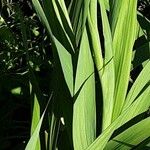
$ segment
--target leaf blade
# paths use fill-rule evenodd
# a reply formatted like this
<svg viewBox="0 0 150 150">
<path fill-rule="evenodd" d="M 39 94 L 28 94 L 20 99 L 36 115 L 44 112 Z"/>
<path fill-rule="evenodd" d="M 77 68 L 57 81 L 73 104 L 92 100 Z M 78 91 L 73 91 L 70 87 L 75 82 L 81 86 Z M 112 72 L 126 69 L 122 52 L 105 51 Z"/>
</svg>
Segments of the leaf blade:
<svg viewBox="0 0 150 150">
<path fill-rule="evenodd" d="M 85 30 L 83 34 L 83 35 L 80 48 L 78 62 L 76 77 L 75 82 L 75 94 L 78 94 L 76 99 L 75 99 L 73 115 L 73 135 L 74 149 L 78 150 L 85 149 L 86 147 L 92 143 L 95 138 L 95 128 L 96 123 L 95 118 L 96 113 L 95 110 L 95 84 L 94 76 L 93 71 L 94 73 L 94 67 L 90 50 L 89 46 L 88 41 L 86 30 Z M 86 67 L 88 64 L 88 68 Z"/>
<path fill-rule="evenodd" d="M 137 145 L 142 141 L 143 141 L 147 138 L 149 137 L 150 133 L 150 125 L 149 127 L 150 121 L 150 117 L 147 118 L 134 125 L 128 129 L 126 130 L 122 133 L 115 137 L 110 141 L 107 143 L 109 144 L 107 144 L 105 149 L 107 150 L 112 149 L 112 150 L 123 149 L 129 150 L 132 148 L 127 145 L 133 145 L 135 146 Z M 126 143 L 128 144 L 126 145 L 124 144 L 120 144 L 121 142 Z"/>
</svg>

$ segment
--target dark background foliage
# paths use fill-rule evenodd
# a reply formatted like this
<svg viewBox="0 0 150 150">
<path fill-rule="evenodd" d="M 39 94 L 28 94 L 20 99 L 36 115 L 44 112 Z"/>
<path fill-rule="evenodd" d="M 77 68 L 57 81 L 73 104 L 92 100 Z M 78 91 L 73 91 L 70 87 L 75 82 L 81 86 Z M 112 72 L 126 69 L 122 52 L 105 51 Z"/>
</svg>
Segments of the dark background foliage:
<svg viewBox="0 0 150 150">
<path fill-rule="evenodd" d="M 2 17 L 0 20 L 0 128 L 0 150 L 19 150 L 24 149 L 25 143 L 30 136 L 31 116 L 31 106 L 29 88 L 29 79 L 27 59 L 29 59 L 29 62 L 32 67 L 37 80 L 41 91 L 42 91 L 43 97 L 48 98 L 51 90 L 53 66 L 53 57 L 50 43 L 45 30 L 36 15 L 34 10 L 32 6 L 31 0 L 0 0 L 0 16 Z M 137 9 L 146 17 L 150 19 L 150 0 L 139 0 Z M 25 50 L 23 38 L 22 39 L 23 30 L 25 30 L 27 34 L 28 52 Z M 67 4 L 69 1 L 66 1 Z M 135 72 L 132 73 L 135 74 Z"/>
</svg>

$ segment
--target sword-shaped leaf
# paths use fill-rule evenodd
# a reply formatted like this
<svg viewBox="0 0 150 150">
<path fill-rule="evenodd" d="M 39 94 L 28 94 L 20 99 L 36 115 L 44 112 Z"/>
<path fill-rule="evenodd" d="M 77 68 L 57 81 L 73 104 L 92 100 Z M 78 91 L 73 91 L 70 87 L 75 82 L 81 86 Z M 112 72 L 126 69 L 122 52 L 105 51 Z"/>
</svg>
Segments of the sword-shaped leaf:
<svg viewBox="0 0 150 150">
<path fill-rule="evenodd" d="M 71 3 L 69 10 L 70 9 L 69 13 L 70 11 L 71 21 L 73 26 L 73 30 L 76 36 L 76 40 L 77 44 L 78 45 L 81 39 L 85 26 L 87 18 L 89 6 L 90 0 L 72 0 Z"/>
<path fill-rule="evenodd" d="M 130 71 L 132 55 L 132 51 L 134 42 L 135 41 L 137 26 L 136 14 L 137 2 L 136 0 L 116 0 L 113 5 L 117 10 L 112 9 L 110 12 L 112 14 L 111 18 L 112 22 L 113 45 L 114 53 L 115 76 L 115 88 L 114 101 L 113 116 L 112 120 L 114 121 L 120 114 L 123 107 L 124 102 L 127 91 L 129 80 Z M 119 6 L 118 7 L 118 8 L 115 7 Z"/>
<path fill-rule="evenodd" d="M 133 118 L 142 113 L 148 110 L 150 105 L 149 96 L 150 98 L 150 87 L 148 88 L 138 97 L 136 101 L 134 101 L 130 107 L 129 107 L 124 111 L 123 112 L 107 129 L 103 131 L 101 135 L 86 149 L 88 150 L 95 150 L 104 149 L 113 132 L 118 128 Z"/>
<path fill-rule="evenodd" d="M 87 33 L 87 31 L 85 30 L 82 37 L 81 44 L 79 52 L 79 56 L 78 60 L 76 76 L 75 83 L 75 101 L 73 109 L 73 137 L 74 149 L 77 150 L 81 150 L 85 149 L 94 141 L 96 134 L 96 117 L 95 98 L 95 86 L 94 71 L 94 67 L 92 58 L 90 50 L 88 38 Z"/>
<path fill-rule="evenodd" d="M 149 87 L 150 87 L 150 60 L 146 66 L 145 66 L 140 74 L 134 83 L 132 87 L 129 92 L 125 101 L 125 103 L 123 107 L 123 111 L 124 110 L 129 107 L 138 96 L 140 96 L 140 93 L 141 95 L 144 91 L 145 90 Z"/>
<path fill-rule="evenodd" d="M 48 101 L 44 111 L 43 112 L 43 113 L 34 131 L 30 139 L 29 140 L 29 141 L 26 146 L 25 150 L 32 150 L 30 149 L 34 150 L 37 150 L 37 144 L 39 137 L 39 135 L 41 127 L 44 117 L 46 111 L 50 101 L 52 97 L 52 93 Z M 38 149 L 40 150 L 40 148 Z"/>
<path fill-rule="evenodd" d="M 59 21 L 61 20 L 57 7 L 55 1 L 53 1 L 53 3 L 49 1 L 44 1 L 44 11 L 41 5 L 38 0 L 33 0 L 33 4 L 42 22 L 46 27 L 52 40 L 52 45 L 53 43 L 55 48 L 57 49 L 53 49 L 55 54 L 56 53 L 58 53 L 59 58 L 55 55 L 53 56 L 56 57 L 55 60 L 60 59 L 61 64 L 63 72 L 65 79 L 66 82 L 71 95 L 73 95 L 73 73 L 72 62 L 72 58 L 71 54 L 73 53 L 69 40 L 66 34 Z M 51 15 L 51 19 L 52 18 L 54 19 L 50 21 L 48 15 Z M 51 14 L 49 14 L 49 9 L 51 11 Z M 57 28 L 61 29 L 61 32 L 57 30 L 59 29 Z M 50 8 L 52 7 L 53 9 L 51 9 L 48 8 L 48 5 Z M 55 5 L 56 9 L 55 7 L 55 10 L 53 5 Z M 57 50 L 57 52 L 55 52 L 55 50 Z M 62 33 L 63 35 L 59 34 Z M 62 36 L 65 35 L 65 37 Z M 67 39 L 66 40 L 66 41 L 63 40 Z M 65 44 L 65 48 L 64 46 Z M 55 12 L 56 11 L 58 12 Z M 53 15 L 55 16 L 52 16 Z"/>
<path fill-rule="evenodd" d="M 99 0 L 100 8 L 101 12 L 102 24 L 103 28 L 104 44 L 105 51 L 104 66 L 102 77 L 102 81 L 103 95 L 103 122 L 102 129 L 104 130 L 111 124 L 113 108 L 114 100 L 114 91 L 115 83 L 114 85 L 115 80 L 114 67 L 113 53 L 112 40 L 111 32 L 109 23 L 108 18 L 106 13 L 106 9 L 103 0 Z"/>
<path fill-rule="evenodd" d="M 133 147 L 137 145 L 142 141 L 143 141 L 149 137 L 150 133 L 150 117 L 147 118 L 132 126 L 126 130 L 122 133 L 115 137 L 110 141 L 109 141 L 104 150 L 124 150 L 122 149 L 126 150 L 130 150 Z M 130 145 L 132 146 L 129 146 Z"/>
</svg>

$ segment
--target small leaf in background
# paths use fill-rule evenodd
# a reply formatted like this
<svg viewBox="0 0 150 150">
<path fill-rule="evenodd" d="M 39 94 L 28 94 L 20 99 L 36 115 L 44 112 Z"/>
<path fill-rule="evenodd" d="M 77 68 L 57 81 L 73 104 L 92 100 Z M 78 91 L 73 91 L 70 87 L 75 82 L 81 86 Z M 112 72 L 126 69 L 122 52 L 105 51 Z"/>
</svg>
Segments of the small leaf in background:
<svg viewBox="0 0 150 150">
<path fill-rule="evenodd" d="M 34 29 L 32 30 L 35 36 L 37 36 L 41 33 L 39 33 L 38 28 L 34 27 L 36 28 L 32 28 Z"/>
<path fill-rule="evenodd" d="M 21 92 L 21 87 L 18 87 L 11 90 L 12 95 L 13 94 L 17 94 L 18 96 Z"/>
<path fill-rule="evenodd" d="M 4 24 L 5 23 L 4 19 L 0 16 L 0 26 Z"/>
</svg>

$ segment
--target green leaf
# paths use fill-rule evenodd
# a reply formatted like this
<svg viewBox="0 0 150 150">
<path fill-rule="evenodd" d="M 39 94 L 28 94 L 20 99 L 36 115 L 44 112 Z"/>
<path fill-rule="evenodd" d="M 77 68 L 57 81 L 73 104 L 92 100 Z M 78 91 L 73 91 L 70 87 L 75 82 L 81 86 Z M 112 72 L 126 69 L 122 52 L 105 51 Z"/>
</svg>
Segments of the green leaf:
<svg viewBox="0 0 150 150">
<path fill-rule="evenodd" d="M 113 6 L 114 4 L 114 9 L 109 12 L 112 13 L 111 19 L 112 21 L 111 29 L 112 27 L 113 41 L 114 56 L 115 74 L 115 88 L 114 101 L 113 116 L 112 121 L 114 121 L 119 115 L 120 114 L 123 107 L 124 102 L 128 86 L 129 80 L 130 71 L 132 55 L 132 51 L 135 40 L 137 28 L 136 11 L 137 5 L 137 1 L 135 0 L 115 0 Z M 118 10 L 113 10 L 116 8 Z"/>
<path fill-rule="evenodd" d="M 67 9 L 65 5 L 64 0 L 59 0 L 59 2 L 56 1 L 58 12 L 59 10 L 60 21 L 63 27 L 71 42 L 73 47 L 74 47 L 75 50 L 77 48 L 76 43 L 75 36 L 73 32 L 72 25 L 70 20 L 69 15 L 67 11 Z"/>
<path fill-rule="evenodd" d="M 122 133 L 115 137 L 110 141 L 108 143 L 106 146 L 105 150 L 123 150 L 121 149 L 129 150 L 132 148 L 127 145 L 134 145 L 134 146 L 139 144 L 142 141 L 149 137 L 150 133 L 150 117 L 147 118 L 134 125 L 126 130 Z"/>
<path fill-rule="evenodd" d="M 0 26 L 4 25 L 5 23 L 6 25 L 5 21 L 1 15 L 0 18 Z"/>
<path fill-rule="evenodd" d="M 41 19 L 41 20 L 46 27 L 49 32 L 51 38 L 55 48 L 53 48 L 54 51 L 52 52 L 56 53 L 55 50 L 57 51 L 59 58 L 55 55 L 55 59 L 60 59 L 61 64 L 65 79 L 65 80 L 67 84 L 71 95 L 73 96 L 73 73 L 72 58 L 71 53 L 72 55 L 72 49 L 68 38 L 66 34 L 59 21 L 61 21 L 57 7 L 55 1 L 53 1 L 53 5 L 51 1 L 44 1 L 44 11 L 40 4 L 38 0 L 33 0 L 33 3 L 37 12 Z M 50 16 L 49 15 L 49 10 L 51 11 Z M 59 30 L 59 32 L 57 28 L 61 29 Z M 55 4 L 55 8 L 54 10 L 54 6 Z M 50 19 L 50 17 L 52 18 L 54 19 Z M 50 8 L 47 7 L 49 6 Z M 64 46 L 65 44 L 65 48 Z M 53 9 L 50 9 L 51 8 Z"/>
<path fill-rule="evenodd" d="M 51 150 L 56 149 L 57 142 L 59 130 L 60 122 L 61 121 L 57 118 L 56 117 L 53 112 L 52 113 L 49 117 L 49 122 L 50 126 L 49 127 L 50 129 L 49 134 L 49 139 L 48 137 L 49 140 L 47 146 L 48 144 L 48 148 L 47 149 Z"/>
<path fill-rule="evenodd" d="M 136 150 L 147 149 L 147 150 L 150 149 L 150 144 L 149 146 L 150 142 L 149 144 L 150 140 L 150 137 L 148 137 L 148 138 L 144 140 L 137 145 L 132 148 L 132 150 Z"/>
<path fill-rule="evenodd" d="M 70 9 L 69 13 L 70 11 L 71 21 L 73 26 L 73 30 L 76 36 L 76 40 L 77 44 L 78 45 L 83 33 L 85 26 L 88 13 L 89 6 L 90 0 L 72 0 L 71 3 L 69 10 Z"/>
<path fill-rule="evenodd" d="M 66 7 L 65 2 L 64 0 L 59 0 L 59 4 L 60 4 L 64 14 L 69 25 L 72 30 L 72 25 L 70 20 L 68 12 Z M 61 15 L 61 14 L 60 13 L 60 15 Z"/>
<path fill-rule="evenodd" d="M 37 150 L 36 147 L 37 149 L 36 145 L 37 147 L 37 142 L 39 138 L 39 134 L 42 123 L 44 117 L 45 111 L 44 112 L 41 117 L 40 121 L 39 121 L 37 126 L 35 130 L 34 131 L 34 132 L 31 137 L 25 149 L 26 150 L 32 150 L 30 149 L 34 150 Z"/>
<path fill-rule="evenodd" d="M 31 138 L 32 136 L 33 135 L 40 120 L 40 101 L 43 99 L 41 91 L 38 84 L 37 80 L 33 71 L 31 67 L 29 65 L 29 71 L 30 83 L 31 81 L 30 86 L 31 101 L 32 107 L 32 114 L 31 129 Z M 40 138 L 41 137 L 37 137 L 37 138 L 36 142 L 35 140 L 36 148 L 34 149 L 39 150 L 41 149 Z"/>
<path fill-rule="evenodd" d="M 106 10 L 110 11 L 108 10 L 110 10 L 109 0 L 104 0 L 104 2 Z"/>
<path fill-rule="evenodd" d="M 39 1 L 37 0 L 32 0 L 33 5 L 36 11 L 44 26 L 45 26 L 49 33 L 52 39 L 52 37 L 53 37 L 51 29 L 45 14 L 41 5 Z"/>
<path fill-rule="evenodd" d="M 144 68 L 134 83 L 132 87 L 129 92 L 125 101 L 125 103 L 123 107 L 123 110 L 127 109 L 139 95 L 143 93 L 145 89 L 146 90 L 149 86 L 150 88 L 150 60 L 148 63 Z"/>
<path fill-rule="evenodd" d="M 101 76 L 103 69 L 103 63 L 102 52 L 100 40 L 98 29 L 97 18 L 97 0 L 95 0 L 90 2 L 90 6 L 88 16 L 88 30 L 89 28 L 88 36 L 90 37 L 89 40 L 91 44 L 90 47 L 92 50 L 94 61 L 99 75 L 99 79 L 101 80 Z"/>
<path fill-rule="evenodd" d="M 66 82 L 68 86 L 69 90 L 71 94 L 72 97 L 73 95 L 73 69 L 72 62 L 72 58 L 70 54 L 56 38 L 55 41 L 55 42 L 59 57 L 61 64 L 61 65 L 65 79 Z"/>
<path fill-rule="evenodd" d="M 150 105 L 149 96 L 150 98 L 150 87 L 148 88 L 138 97 L 136 101 L 134 101 L 130 107 L 129 107 L 124 111 L 122 113 L 107 129 L 103 131 L 101 135 L 86 149 L 89 150 L 95 150 L 104 149 L 113 132 L 118 128 L 136 116 L 148 110 Z"/>
<path fill-rule="evenodd" d="M 62 9 L 60 7 L 59 3 L 56 4 L 55 0 L 49 1 L 50 0 L 47 0 L 43 1 L 43 8 L 44 12 L 43 12 L 45 15 L 48 21 L 48 23 L 50 27 L 52 34 L 66 49 L 70 54 L 74 54 L 74 48 L 75 44 L 70 41 L 73 41 L 73 37 L 72 33 L 73 34 L 68 23 L 64 21 L 68 20 L 67 19 L 67 17 L 66 19 L 64 14 L 64 16 L 63 15 L 62 13 L 61 15 L 59 14 L 64 12 L 60 12 L 59 13 L 60 9 L 62 11 Z M 66 25 L 68 25 L 68 29 L 66 31 Z M 62 15 L 64 18 L 62 20 Z M 57 4 L 59 4 L 58 5 L 57 7 Z M 64 25 L 65 23 L 65 27 Z"/>
<path fill-rule="evenodd" d="M 40 119 L 40 108 L 39 103 L 35 94 L 34 95 L 34 100 L 33 105 L 32 116 L 31 131 L 31 138 L 34 132 L 35 131 Z M 40 150 L 40 137 L 38 137 L 38 139 L 36 141 L 36 148 L 34 149 L 39 150 Z"/>
<path fill-rule="evenodd" d="M 29 141 L 26 146 L 25 150 L 32 150 L 30 149 L 35 150 L 37 150 L 36 147 L 37 149 L 36 145 L 37 147 L 37 142 L 39 138 L 40 129 L 42 124 L 43 120 L 45 114 L 50 101 L 52 97 L 52 93 L 51 95 L 44 110 L 42 115 L 33 133 Z"/>
<path fill-rule="evenodd" d="M 113 97 L 114 98 L 115 79 L 114 68 L 113 51 L 112 43 L 112 39 L 110 27 L 108 19 L 106 12 L 106 7 L 105 9 L 104 1 L 103 0 L 99 0 L 100 7 L 102 19 L 103 32 L 104 38 L 105 57 L 104 60 L 104 67 L 102 76 L 102 80 L 103 96 L 103 120 L 102 130 L 104 130 L 111 124 L 113 108 L 114 101 Z"/>
<path fill-rule="evenodd" d="M 21 92 L 21 87 L 18 87 L 11 90 L 12 95 L 13 94 L 17 94 L 18 96 Z"/>
<path fill-rule="evenodd" d="M 92 58 L 89 46 L 89 43 L 87 35 L 87 31 L 85 30 L 83 34 L 80 48 L 76 75 L 75 84 L 75 101 L 73 111 L 73 137 L 74 149 L 76 150 L 80 150 L 85 149 L 94 141 L 96 134 L 96 117 L 95 98 L 95 88 L 94 71 L 94 67 Z"/>
</svg>

